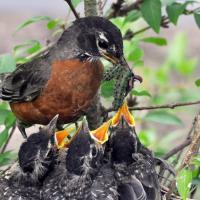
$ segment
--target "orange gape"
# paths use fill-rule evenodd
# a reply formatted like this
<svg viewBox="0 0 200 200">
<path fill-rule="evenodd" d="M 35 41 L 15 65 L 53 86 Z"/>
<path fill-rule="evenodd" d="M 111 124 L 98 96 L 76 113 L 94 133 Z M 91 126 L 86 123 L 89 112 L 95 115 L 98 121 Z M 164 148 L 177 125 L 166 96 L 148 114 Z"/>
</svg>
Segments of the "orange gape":
<svg viewBox="0 0 200 200">
<path fill-rule="evenodd" d="M 18 119 L 22 120 L 24 122 L 32 124 L 38 123 L 42 124 L 46 124 L 57 114 L 59 114 L 59 123 L 62 124 L 71 122 L 76 120 L 88 109 L 92 102 L 94 97 L 97 92 L 100 85 L 103 73 L 103 66 L 100 61 L 92 62 L 82 62 L 78 60 L 67 60 L 65 61 L 55 61 L 52 66 L 52 69 L 50 77 L 46 85 L 43 89 L 38 97 L 34 100 L 30 102 L 12 103 L 10 105 L 12 110 Z"/>
</svg>

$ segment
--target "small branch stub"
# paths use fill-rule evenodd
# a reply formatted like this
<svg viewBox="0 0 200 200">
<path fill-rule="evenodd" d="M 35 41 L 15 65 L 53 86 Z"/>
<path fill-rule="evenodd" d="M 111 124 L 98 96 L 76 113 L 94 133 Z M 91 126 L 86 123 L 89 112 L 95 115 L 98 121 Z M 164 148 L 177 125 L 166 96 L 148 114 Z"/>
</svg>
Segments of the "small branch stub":
<svg viewBox="0 0 200 200">
<path fill-rule="evenodd" d="M 84 0 L 84 4 L 85 16 L 96 16 L 97 14 L 97 1 L 95 0 Z"/>
</svg>

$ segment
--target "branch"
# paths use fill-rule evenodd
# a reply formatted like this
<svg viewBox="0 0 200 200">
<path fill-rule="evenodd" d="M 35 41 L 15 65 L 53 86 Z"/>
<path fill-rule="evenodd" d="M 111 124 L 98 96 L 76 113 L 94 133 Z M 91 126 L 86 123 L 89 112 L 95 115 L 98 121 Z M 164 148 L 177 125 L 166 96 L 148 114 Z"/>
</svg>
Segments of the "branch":
<svg viewBox="0 0 200 200">
<path fill-rule="evenodd" d="M 97 14 L 97 1 L 95 0 L 84 0 L 84 4 L 85 16 L 96 16 Z"/>
<path fill-rule="evenodd" d="M 167 104 L 155 106 L 151 106 L 137 107 L 129 107 L 129 108 L 131 111 L 136 110 L 148 110 L 163 109 L 173 109 L 177 107 L 188 106 L 193 105 L 200 104 L 200 99 L 199 101 L 187 102 L 182 102 L 184 103 L 180 102 L 180 103 Z M 115 111 L 113 107 L 106 109 L 106 112 L 111 112 Z"/>
<path fill-rule="evenodd" d="M 123 6 L 124 1 L 122 0 L 118 0 L 117 2 L 112 4 L 112 9 L 110 13 L 107 18 L 110 19 L 110 18 L 114 18 L 119 16 L 123 16 L 128 15 L 126 14 L 132 10 L 139 9 L 139 5 L 141 4 L 143 0 L 138 0 L 133 3 L 129 4 L 127 4 Z"/>
<path fill-rule="evenodd" d="M 79 20 L 79 16 L 76 11 L 71 1 L 72 0 L 64 0 L 66 3 L 67 1 L 67 3 L 72 11 L 73 13 L 77 20 L 78 18 Z"/>
<path fill-rule="evenodd" d="M 180 151 L 181 151 L 186 147 L 191 144 L 192 140 L 190 139 L 186 139 L 183 143 L 169 151 L 168 153 L 163 156 L 163 159 L 167 160 L 168 159 L 179 152 Z"/>
<path fill-rule="evenodd" d="M 132 30 L 128 30 L 125 34 L 123 38 L 124 40 L 128 40 L 133 39 L 131 38 L 146 31 L 152 28 L 150 27 L 152 26 L 148 26 L 146 27 L 145 27 L 135 32 L 131 31 Z M 170 24 L 169 18 L 165 16 L 163 16 L 161 22 L 161 27 L 166 28 L 170 27 L 169 26 L 169 22 Z"/>
</svg>

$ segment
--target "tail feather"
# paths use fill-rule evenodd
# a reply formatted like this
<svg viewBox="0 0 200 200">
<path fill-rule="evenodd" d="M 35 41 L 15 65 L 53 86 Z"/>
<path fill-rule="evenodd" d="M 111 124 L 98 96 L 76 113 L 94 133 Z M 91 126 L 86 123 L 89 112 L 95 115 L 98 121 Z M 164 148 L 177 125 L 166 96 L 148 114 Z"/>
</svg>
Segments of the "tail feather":
<svg viewBox="0 0 200 200">
<path fill-rule="evenodd" d="M 5 79 L 9 74 L 10 73 L 3 73 L 1 74 L 0 75 L 0 100 L 2 97 L 2 91 L 3 83 Z"/>
</svg>

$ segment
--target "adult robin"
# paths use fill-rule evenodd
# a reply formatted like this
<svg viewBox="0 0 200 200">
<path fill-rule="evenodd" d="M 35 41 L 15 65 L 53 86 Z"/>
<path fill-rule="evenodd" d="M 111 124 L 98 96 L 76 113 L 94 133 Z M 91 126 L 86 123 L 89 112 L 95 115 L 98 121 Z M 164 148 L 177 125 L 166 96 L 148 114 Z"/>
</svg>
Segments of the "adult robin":
<svg viewBox="0 0 200 200">
<path fill-rule="evenodd" d="M 60 38 L 54 46 L 49 49 L 48 53 L 39 57 L 28 63 L 19 66 L 14 72 L 7 74 L 1 82 L 0 95 L 1 99 L 9 102 L 13 113 L 15 114 L 18 120 L 18 126 L 23 136 L 26 136 L 25 125 L 40 124 L 46 125 L 56 114 L 59 114 L 58 125 L 60 125 L 75 121 L 86 112 L 91 105 L 100 85 L 103 74 L 103 66 L 99 58 L 104 58 L 115 65 L 121 65 L 128 70 L 130 70 L 123 55 L 123 44 L 121 32 L 116 26 L 109 21 L 101 17 L 90 16 L 76 20 L 69 28 L 65 30 Z"/>
</svg>

